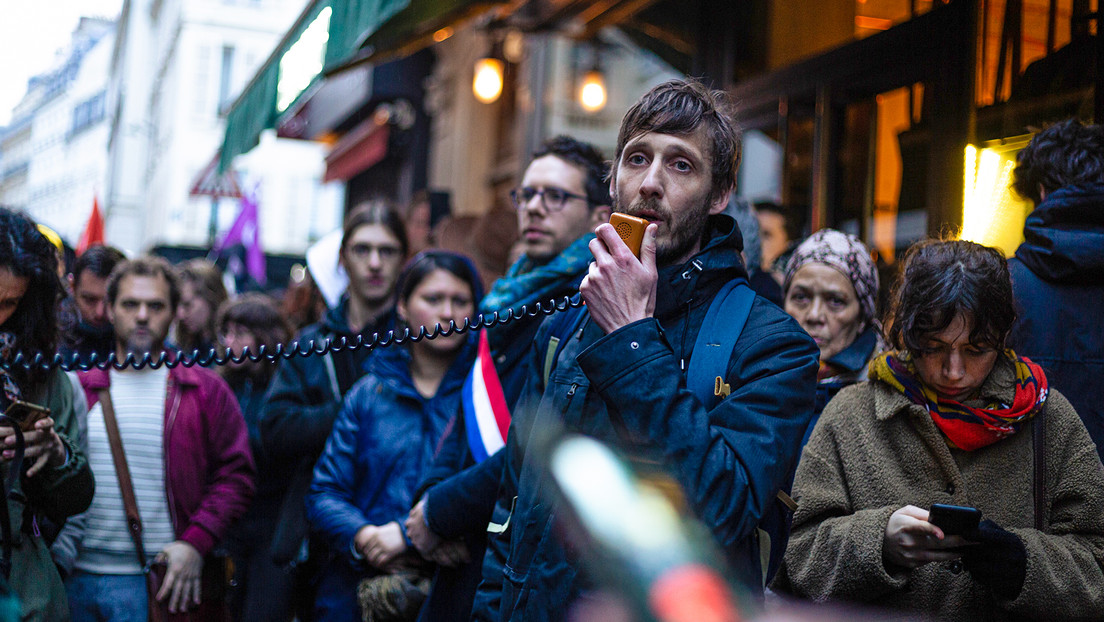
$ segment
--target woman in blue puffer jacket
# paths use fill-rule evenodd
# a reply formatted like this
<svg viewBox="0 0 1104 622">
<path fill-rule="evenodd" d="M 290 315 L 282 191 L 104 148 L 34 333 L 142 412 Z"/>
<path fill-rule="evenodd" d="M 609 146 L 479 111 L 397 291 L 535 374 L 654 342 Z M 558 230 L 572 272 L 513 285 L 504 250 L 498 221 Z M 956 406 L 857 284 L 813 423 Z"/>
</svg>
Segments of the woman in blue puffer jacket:
<svg viewBox="0 0 1104 622">
<path fill-rule="evenodd" d="M 439 441 L 458 409 L 462 386 L 475 354 L 474 333 L 454 334 L 381 349 L 370 361 L 367 375 L 350 391 L 315 471 L 306 507 L 312 528 L 327 540 L 336 556 L 323 573 L 315 602 L 315 620 L 362 620 L 361 606 L 393 608 L 416 614 L 421 599 L 418 568 L 423 565 L 405 535 L 403 521 L 414 501 L 413 495 L 433 459 Z M 399 279 L 397 315 L 416 335 L 420 326 L 448 325 L 451 319 L 459 324 L 473 313 L 482 292 L 475 269 L 465 257 L 444 251 L 428 251 L 413 258 Z"/>
</svg>

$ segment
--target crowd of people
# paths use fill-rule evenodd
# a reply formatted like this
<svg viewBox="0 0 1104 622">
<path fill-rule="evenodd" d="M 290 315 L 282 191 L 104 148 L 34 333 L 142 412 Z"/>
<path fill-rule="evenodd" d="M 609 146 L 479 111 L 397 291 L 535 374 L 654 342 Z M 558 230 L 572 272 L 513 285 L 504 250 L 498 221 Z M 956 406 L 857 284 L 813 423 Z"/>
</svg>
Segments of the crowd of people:
<svg viewBox="0 0 1104 622">
<path fill-rule="evenodd" d="M 1065 121 L 1041 132 L 1019 156 L 1014 188 L 1035 204 L 1016 255 L 962 240 L 924 240 L 908 248 L 887 296 L 870 251 L 855 235 L 826 228 L 805 236 L 790 207 L 759 204 L 757 220 L 731 201 L 741 140 L 725 96 L 689 80 L 655 86 L 625 114 L 611 162 L 591 145 L 560 135 L 535 151 L 511 197 L 518 221 L 517 260 L 486 290 L 476 264 L 464 254 L 409 240 L 402 215 L 382 200 L 361 205 L 346 215 L 337 260 L 349 280 L 339 304 L 314 314 L 316 297 L 229 292 L 219 268 L 202 259 L 177 265 L 96 245 L 67 263 L 59 238 L 20 213 L 0 207 L 0 463 L 4 480 L 1 620 L 593 620 L 613 587 L 569 519 L 570 509 L 548 480 L 547 444 L 562 433 L 581 433 L 608 444 L 701 526 L 741 595 L 771 611 L 792 600 L 857 604 L 945 620 L 1100 619 L 1104 614 L 1104 369 L 1104 315 L 1095 301 L 1104 291 L 1104 127 Z M 607 221 L 613 211 L 647 220 L 638 256 Z M 105 360 L 164 354 L 170 365 L 95 365 Z M 243 356 L 280 344 L 301 352 L 275 362 Z M 407 335 L 386 347 L 346 347 L 359 336 Z M 56 352 L 77 371 L 15 362 Z M 972 524 L 942 523 L 932 505 L 954 505 Z M 469 317 L 514 318 L 480 330 L 455 331 Z M 235 355 L 222 366 L 191 365 L 213 350 Z M 624 617 L 647 604 L 619 595 Z M 554 300 L 556 313 L 524 313 Z"/>
</svg>

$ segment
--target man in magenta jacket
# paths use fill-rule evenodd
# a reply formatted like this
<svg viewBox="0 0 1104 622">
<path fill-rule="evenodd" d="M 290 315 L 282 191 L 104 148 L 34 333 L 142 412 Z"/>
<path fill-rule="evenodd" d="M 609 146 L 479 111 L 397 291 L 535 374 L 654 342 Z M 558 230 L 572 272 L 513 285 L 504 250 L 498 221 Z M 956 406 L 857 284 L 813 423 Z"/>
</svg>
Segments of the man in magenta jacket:
<svg viewBox="0 0 1104 622">
<path fill-rule="evenodd" d="M 224 381 L 208 369 L 179 366 L 170 369 L 93 370 L 80 376 L 89 404 L 89 454 L 98 486 L 87 520 L 74 572 L 66 583 L 74 619 L 144 619 L 146 608 L 144 581 L 129 534 L 104 426 L 100 398 L 102 391 L 110 391 L 143 524 L 143 543 L 148 559 L 158 558 L 167 564 L 166 578 L 157 598 L 175 612 L 191 609 L 201 603 L 201 572 L 206 558 L 234 520 L 245 512 L 254 491 L 255 470 L 248 443 L 247 429 L 234 395 Z M 113 272 L 108 285 L 109 314 L 115 328 L 117 355 L 153 353 L 155 360 L 162 350 L 180 296 L 174 273 L 164 259 L 145 257 L 122 264 Z"/>
</svg>

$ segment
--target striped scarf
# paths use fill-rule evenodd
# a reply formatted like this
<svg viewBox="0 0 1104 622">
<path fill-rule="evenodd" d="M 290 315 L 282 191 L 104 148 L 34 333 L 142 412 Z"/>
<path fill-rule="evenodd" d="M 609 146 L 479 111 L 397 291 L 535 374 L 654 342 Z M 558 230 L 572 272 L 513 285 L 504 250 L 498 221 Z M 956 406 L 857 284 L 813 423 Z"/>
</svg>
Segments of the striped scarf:
<svg viewBox="0 0 1104 622">
<path fill-rule="evenodd" d="M 938 397 L 935 391 L 924 384 L 918 376 L 912 362 L 893 351 L 877 356 L 870 364 L 870 379 L 885 383 L 903 394 L 912 402 L 925 407 L 951 447 L 969 451 L 987 446 L 1017 432 L 1025 422 L 1034 416 L 1046 399 L 1048 392 L 1047 380 L 1042 369 L 1025 357 L 1019 357 L 1011 350 L 1006 350 L 1004 354 L 1013 364 L 1016 378 L 1012 403 L 991 402 L 985 408 L 971 407 L 959 402 Z"/>
</svg>

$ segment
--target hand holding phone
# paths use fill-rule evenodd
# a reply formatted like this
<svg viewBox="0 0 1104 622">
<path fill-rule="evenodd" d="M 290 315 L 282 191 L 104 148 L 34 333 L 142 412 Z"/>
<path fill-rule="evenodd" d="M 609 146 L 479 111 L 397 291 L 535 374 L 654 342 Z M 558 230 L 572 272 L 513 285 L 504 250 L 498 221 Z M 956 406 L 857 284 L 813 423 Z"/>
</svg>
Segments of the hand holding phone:
<svg viewBox="0 0 1104 622">
<path fill-rule="evenodd" d="M 36 404 L 19 400 L 14 400 L 6 410 L 4 414 L 10 418 L 18 424 L 22 432 L 26 433 L 33 430 L 36 422 L 50 415 L 50 409 Z"/>
<path fill-rule="evenodd" d="M 982 514 L 977 508 L 942 504 L 933 504 L 929 511 L 929 521 L 941 529 L 945 535 L 956 535 L 965 536 L 977 530 Z"/>
<path fill-rule="evenodd" d="M 645 229 L 649 223 L 645 220 L 640 218 L 617 212 L 613 212 L 610 217 L 609 223 L 611 224 L 618 235 L 626 244 L 639 260 Z"/>
<path fill-rule="evenodd" d="M 47 466 L 59 466 L 64 463 L 67 454 L 63 443 L 51 424 L 36 428 L 38 422 L 48 419 L 51 413 L 49 408 L 16 399 L 3 413 L 18 425 L 24 437 L 25 447 L 23 457 L 27 477 L 32 477 Z M 0 460 L 6 462 L 14 458 L 15 434 L 3 436 L 3 445 Z"/>
</svg>

